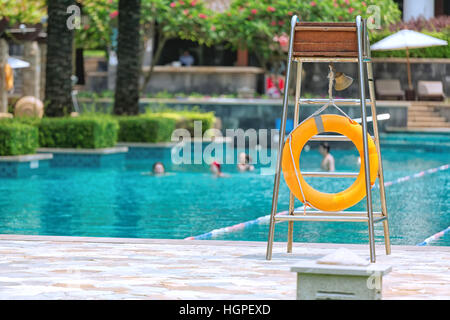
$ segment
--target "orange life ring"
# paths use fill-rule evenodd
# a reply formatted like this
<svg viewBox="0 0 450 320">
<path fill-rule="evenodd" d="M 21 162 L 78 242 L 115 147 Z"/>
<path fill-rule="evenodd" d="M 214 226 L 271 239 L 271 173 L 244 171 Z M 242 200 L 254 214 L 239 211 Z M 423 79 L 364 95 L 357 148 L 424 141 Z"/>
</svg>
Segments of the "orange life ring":
<svg viewBox="0 0 450 320">
<path fill-rule="evenodd" d="M 5 71 L 6 89 L 8 91 L 14 88 L 14 77 L 13 70 L 9 64 L 5 64 L 4 71 Z"/>
<path fill-rule="evenodd" d="M 308 203 L 319 210 L 328 211 L 338 211 L 346 209 L 356 204 L 366 196 L 365 181 L 363 144 L 362 131 L 362 127 L 354 121 L 343 116 L 327 114 L 311 118 L 307 120 L 297 127 L 291 134 L 284 146 L 282 156 L 282 169 L 284 178 L 290 190 L 301 202 L 306 203 L 302 195 L 302 191 Z M 304 179 L 299 168 L 299 162 L 301 151 L 308 140 L 312 137 L 323 132 L 335 132 L 346 136 L 354 143 L 361 157 L 361 164 L 359 173 L 354 183 L 348 188 L 338 193 L 326 193 L 316 190 L 309 185 Z M 376 148 L 372 138 L 368 136 L 368 144 L 371 187 L 374 184 L 377 177 L 378 167 L 378 158 Z M 292 158 L 296 161 L 296 166 L 293 165 Z M 299 189 L 299 180 L 302 190 Z M 295 172 L 296 170 L 298 175 L 298 180 Z M 292 144 L 290 149 L 289 142 Z"/>
</svg>

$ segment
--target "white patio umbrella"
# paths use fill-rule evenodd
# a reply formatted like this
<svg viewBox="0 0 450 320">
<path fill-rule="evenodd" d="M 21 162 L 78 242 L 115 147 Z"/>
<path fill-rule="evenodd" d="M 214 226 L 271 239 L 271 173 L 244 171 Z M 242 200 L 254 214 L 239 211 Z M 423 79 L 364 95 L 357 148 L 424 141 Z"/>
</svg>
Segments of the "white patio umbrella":
<svg viewBox="0 0 450 320">
<path fill-rule="evenodd" d="M 377 51 L 388 50 L 406 50 L 407 63 L 407 67 L 408 81 L 409 89 L 412 89 L 411 73 L 409 57 L 409 49 L 420 48 L 435 46 L 443 46 L 448 45 L 447 41 L 432 37 L 415 31 L 404 29 L 393 34 L 379 41 L 371 46 L 371 50 Z"/>
<path fill-rule="evenodd" d="M 7 63 L 11 66 L 12 69 L 26 68 L 30 66 L 30 63 L 13 57 L 8 57 Z"/>
</svg>

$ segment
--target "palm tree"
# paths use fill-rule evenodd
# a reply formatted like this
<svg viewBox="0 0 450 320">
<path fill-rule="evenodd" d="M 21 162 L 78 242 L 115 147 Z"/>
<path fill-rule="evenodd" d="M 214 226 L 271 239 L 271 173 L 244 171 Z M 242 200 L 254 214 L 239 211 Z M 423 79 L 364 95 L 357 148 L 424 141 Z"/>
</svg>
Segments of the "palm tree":
<svg viewBox="0 0 450 320">
<path fill-rule="evenodd" d="M 140 55 L 140 20 L 141 0 L 119 0 L 119 6 L 118 47 L 117 52 L 118 62 L 116 80 L 114 114 L 138 114 L 139 110 L 139 80 L 141 72 Z"/>
<path fill-rule="evenodd" d="M 46 70 L 45 95 L 46 106 L 45 111 L 46 115 L 51 116 L 62 116 L 68 114 L 72 109 L 72 101 L 71 96 L 72 84 L 71 82 L 72 68 L 73 29 L 67 27 L 67 21 L 70 14 L 66 12 L 68 7 L 75 4 L 75 0 L 48 0 L 48 13 Z"/>
</svg>

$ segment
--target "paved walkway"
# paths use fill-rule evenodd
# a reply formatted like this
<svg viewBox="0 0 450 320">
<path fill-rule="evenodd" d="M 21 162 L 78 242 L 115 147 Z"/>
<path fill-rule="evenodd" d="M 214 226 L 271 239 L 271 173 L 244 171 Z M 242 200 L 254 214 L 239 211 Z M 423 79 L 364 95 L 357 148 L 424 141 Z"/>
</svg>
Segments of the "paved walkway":
<svg viewBox="0 0 450 320">
<path fill-rule="evenodd" d="M 296 276 L 289 268 L 302 259 L 316 259 L 341 247 L 345 247 L 364 257 L 368 256 L 368 248 L 364 245 L 303 244 L 294 244 L 293 254 L 285 254 L 285 243 L 276 243 L 272 261 L 265 261 L 266 244 L 262 242 L 162 240 L 133 239 L 0 235 L 0 299 L 286 299 L 295 299 Z M 393 270 L 383 281 L 383 299 L 450 299 L 450 247 L 419 247 L 393 246 L 391 256 L 385 256 L 383 247 L 377 247 L 378 263 L 393 265 Z"/>
</svg>

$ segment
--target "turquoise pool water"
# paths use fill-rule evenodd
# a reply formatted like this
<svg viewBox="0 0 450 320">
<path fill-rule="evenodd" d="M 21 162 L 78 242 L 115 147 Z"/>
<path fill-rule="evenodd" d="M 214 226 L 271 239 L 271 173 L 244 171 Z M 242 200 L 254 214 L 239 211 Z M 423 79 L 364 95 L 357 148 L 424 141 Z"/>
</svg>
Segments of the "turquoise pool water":
<svg viewBox="0 0 450 320">
<path fill-rule="evenodd" d="M 225 165 L 223 171 L 229 174 L 228 178 L 215 178 L 210 175 L 207 165 L 170 165 L 170 149 L 152 148 L 145 159 L 130 158 L 116 166 L 101 169 L 61 168 L 50 168 L 44 173 L 27 178 L 10 178 L 0 179 L 0 234 L 23 234 L 110 237 L 166 238 L 179 239 L 197 235 L 269 214 L 270 210 L 273 184 L 273 175 L 260 175 L 261 166 L 256 165 L 256 171 L 249 173 L 238 173 L 234 165 Z M 391 240 L 393 244 L 415 245 L 431 235 L 448 227 L 450 223 L 450 169 L 391 186 L 386 189 L 388 210 L 390 217 Z M 403 139 L 401 135 L 396 139 L 389 137 L 382 146 L 385 180 L 389 181 L 427 169 L 450 163 L 449 148 L 445 147 L 448 136 L 435 141 L 434 147 L 421 147 L 420 136 L 417 140 Z M 362 223 L 324 223 L 304 222 L 295 224 L 294 241 L 312 242 L 367 243 L 367 225 Z M 237 232 L 225 234 L 214 239 L 267 241 L 268 224 L 260 224 Z M 338 171 L 358 170 L 356 150 L 332 150 Z M 329 179 L 309 178 L 310 184 L 323 191 L 334 192 L 345 188 L 351 184 L 352 179 Z M 319 169 L 321 157 L 314 148 L 307 152 L 303 151 L 300 162 L 302 170 L 314 171 Z M 154 161 L 163 161 L 172 175 L 157 177 L 141 174 L 150 170 Z M 282 178 L 279 201 L 279 211 L 286 210 L 288 205 L 288 190 Z M 281 223 L 276 226 L 275 241 L 286 241 L 287 223 Z M 383 232 L 380 224 L 375 227 L 377 241 L 383 242 Z M 450 237 L 447 235 L 432 245 L 450 245 Z M 379 210 L 379 194 L 374 190 L 374 210 Z M 364 200 L 352 209 L 365 209 Z"/>
</svg>

